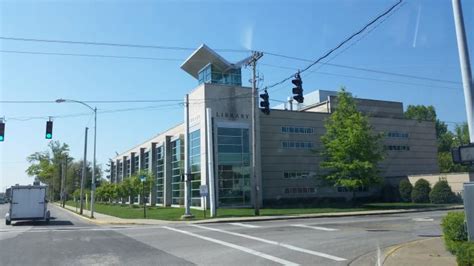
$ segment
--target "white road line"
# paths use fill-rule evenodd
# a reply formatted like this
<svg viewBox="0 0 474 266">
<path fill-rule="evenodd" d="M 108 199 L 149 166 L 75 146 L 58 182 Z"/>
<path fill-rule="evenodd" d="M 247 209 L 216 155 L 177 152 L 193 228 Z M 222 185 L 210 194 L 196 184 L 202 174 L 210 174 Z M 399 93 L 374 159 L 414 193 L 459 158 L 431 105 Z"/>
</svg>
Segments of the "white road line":
<svg viewBox="0 0 474 266">
<path fill-rule="evenodd" d="M 432 218 L 414 218 L 411 220 L 419 222 L 425 222 L 434 221 L 434 219 Z"/>
<path fill-rule="evenodd" d="M 225 246 L 239 250 L 247 253 L 267 259 L 281 264 L 283 265 L 296 266 L 300 264 L 295 263 L 267 254 L 251 249 L 241 246 L 237 245 L 227 242 L 212 238 L 200 235 L 190 232 L 173 228 L 167 226 L 163 226 L 164 229 L 166 229 L 177 232 L 195 237 L 219 244 Z"/>
<path fill-rule="evenodd" d="M 250 239 L 282 247 L 292 250 L 317 256 L 326 258 L 337 261 L 345 261 L 346 259 L 339 257 L 320 252 L 315 251 L 297 247 L 292 245 L 278 242 L 261 238 L 239 233 L 231 232 L 215 228 L 208 227 L 199 225 L 189 225 L 192 226 L 197 227 L 203 229 L 220 232 L 223 233 L 241 237 Z"/>
<path fill-rule="evenodd" d="M 329 231 L 338 231 L 338 229 L 324 227 L 316 226 L 310 226 L 302 224 L 293 224 L 289 226 L 297 227 L 308 228 L 316 230 Z"/>
<path fill-rule="evenodd" d="M 237 226 L 245 227 L 250 228 L 260 228 L 260 226 L 248 224 L 240 223 L 229 223 L 229 224 Z"/>
</svg>

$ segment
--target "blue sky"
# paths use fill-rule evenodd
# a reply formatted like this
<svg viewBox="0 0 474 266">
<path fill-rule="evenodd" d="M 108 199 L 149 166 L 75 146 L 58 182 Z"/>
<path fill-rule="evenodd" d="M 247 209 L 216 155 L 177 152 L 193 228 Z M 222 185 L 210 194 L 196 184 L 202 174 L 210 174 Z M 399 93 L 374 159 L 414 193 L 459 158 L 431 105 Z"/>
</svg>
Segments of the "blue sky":
<svg viewBox="0 0 474 266">
<path fill-rule="evenodd" d="M 309 59 L 317 58 L 397 1 L 362 0 L 272 1 L 15 1 L 0 1 L 0 36 L 13 37 L 188 47 L 194 48 L 204 43 L 215 49 L 252 49 Z M 179 68 L 181 61 L 162 61 L 21 54 L 9 53 L 4 51 L 23 51 L 109 55 L 185 59 L 192 52 L 170 50 L 108 47 L 0 40 L 0 100 L 52 100 L 63 98 L 80 100 L 183 99 L 184 95 L 197 85 L 197 81 Z M 330 63 L 461 82 L 451 2 L 447 0 L 413 0 L 407 2 L 374 30 L 336 52 Z M 302 74 L 305 92 L 321 89 L 335 90 L 343 85 L 357 97 L 399 101 L 408 104 L 435 105 L 440 119 L 452 122 L 466 121 L 462 85 L 404 78 L 335 67 L 315 65 L 316 72 Z M 57 116 L 89 112 L 83 106 L 71 104 L 0 104 L 0 116 L 6 116 L 6 141 L 0 144 L 0 190 L 16 183 L 25 184 L 33 182 L 24 172 L 28 165 L 25 159 L 32 152 L 46 150 L 48 141 L 44 139 L 45 119 L 19 121 L 18 118 Z M 156 109 L 98 114 L 98 162 L 103 164 L 117 152 L 121 152 L 182 121 L 183 109 L 177 103 L 97 104 L 99 111 L 154 105 Z M 72 157 L 81 159 L 83 148 L 84 126 L 92 127 L 91 115 L 54 119 L 54 139 L 70 144 Z M 290 68 L 304 68 L 307 63 L 264 54 L 258 70 L 263 80 L 260 87 L 274 83 L 294 73 Z M 463 0 L 463 7 L 471 60 L 474 48 L 474 2 Z M 270 99 L 283 100 L 290 95 L 292 85 L 288 82 L 269 91 Z M 243 59 L 248 53 L 223 52 L 222 56 L 231 61 Z M 244 69 L 243 85 L 248 85 L 250 70 Z M 402 84 L 393 82 L 414 83 L 418 85 Z"/>
</svg>

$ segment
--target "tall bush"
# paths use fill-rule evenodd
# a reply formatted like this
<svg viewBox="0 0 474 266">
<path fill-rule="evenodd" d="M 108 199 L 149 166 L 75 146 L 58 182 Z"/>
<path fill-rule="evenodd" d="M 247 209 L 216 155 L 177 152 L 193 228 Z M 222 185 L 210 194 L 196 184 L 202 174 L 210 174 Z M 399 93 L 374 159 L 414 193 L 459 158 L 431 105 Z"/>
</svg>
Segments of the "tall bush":
<svg viewBox="0 0 474 266">
<path fill-rule="evenodd" d="M 411 195 L 413 188 L 413 186 L 408 180 L 404 179 L 405 180 L 401 180 L 399 184 L 399 189 L 400 197 L 403 202 L 411 202 L 412 200 Z"/>
<path fill-rule="evenodd" d="M 411 196 L 413 202 L 416 203 L 427 203 L 430 201 L 429 196 L 430 190 L 430 185 L 428 181 L 424 179 L 419 179 L 415 184 L 412 191 Z"/>
<path fill-rule="evenodd" d="M 446 180 L 439 180 L 434 186 L 429 195 L 431 203 L 441 204 L 452 203 L 456 202 L 456 197 L 455 193 L 451 190 L 451 188 Z"/>
<path fill-rule="evenodd" d="M 474 243 L 467 241 L 467 233 L 464 224 L 465 216 L 463 212 L 449 212 L 442 220 L 442 224 L 443 236 L 447 250 L 456 256 L 457 261 L 458 265 L 465 266 L 474 265 Z"/>
</svg>

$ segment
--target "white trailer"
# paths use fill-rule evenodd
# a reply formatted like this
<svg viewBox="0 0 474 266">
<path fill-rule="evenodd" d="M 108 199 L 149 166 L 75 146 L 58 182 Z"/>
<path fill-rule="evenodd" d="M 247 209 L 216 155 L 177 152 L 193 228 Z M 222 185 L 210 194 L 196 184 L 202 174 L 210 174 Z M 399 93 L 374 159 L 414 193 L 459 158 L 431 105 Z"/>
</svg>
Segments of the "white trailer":
<svg viewBox="0 0 474 266">
<path fill-rule="evenodd" d="M 22 186 L 17 185 L 11 187 L 10 203 L 9 212 L 5 216 L 6 225 L 10 225 L 12 221 L 25 220 L 43 220 L 49 223 L 50 217 L 50 212 L 47 208 L 47 203 L 46 194 L 47 186 L 32 185 Z"/>
</svg>

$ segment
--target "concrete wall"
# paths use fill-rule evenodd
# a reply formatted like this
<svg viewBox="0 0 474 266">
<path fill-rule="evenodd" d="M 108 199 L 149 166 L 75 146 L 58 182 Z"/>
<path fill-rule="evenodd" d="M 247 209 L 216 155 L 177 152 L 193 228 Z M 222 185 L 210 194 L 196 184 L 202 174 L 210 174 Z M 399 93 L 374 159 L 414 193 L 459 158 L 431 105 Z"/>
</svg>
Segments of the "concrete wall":
<svg viewBox="0 0 474 266">
<path fill-rule="evenodd" d="M 399 102 L 384 101 L 376 100 L 355 98 L 358 110 L 366 115 L 374 117 L 400 118 L 404 118 L 403 107 L 403 103 Z M 327 112 L 328 108 L 330 113 L 334 112 L 337 107 L 337 96 L 328 96 L 329 101 L 319 103 L 314 105 L 303 108 L 302 111 L 307 112 Z"/>
<path fill-rule="evenodd" d="M 261 117 L 261 129 L 263 192 L 264 199 L 270 199 L 290 197 L 314 197 L 337 196 L 346 197 L 349 193 L 341 192 L 335 192 L 335 188 L 324 188 L 318 185 L 318 175 L 325 174 L 319 167 L 321 160 L 319 153 L 323 149 L 320 137 L 325 133 L 324 120 L 330 115 L 324 113 L 302 112 L 295 112 L 280 110 L 272 110 L 270 115 Z M 382 145 L 403 146 L 409 146 L 411 150 L 395 150 L 386 152 L 384 161 L 380 164 L 381 176 L 390 179 L 415 174 L 438 172 L 435 129 L 433 122 L 419 122 L 412 120 L 377 117 L 369 117 L 370 122 L 375 132 L 379 133 L 394 132 L 407 133 L 409 138 L 394 138 L 384 137 Z M 313 143 L 313 149 L 288 149 L 282 147 L 282 141 L 288 141 L 309 142 Z M 313 134 L 287 133 L 282 132 L 282 126 L 307 127 L 313 128 Z M 299 193 L 293 194 L 285 193 L 285 189 L 292 187 L 318 187 L 317 192 L 313 193 Z M 308 172 L 311 177 L 290 179 L 283 177 L 285 172 L 297 171 Z"/>
<path fill-rule="evenodd" d="M 428 181 L 432 187 L 440 180 L 445 179 L 451 187 L 452 191 L 456 193 L 461 193 L 463 189 L 463 183 L 468 182 L 474 182 L 474 173 L 463 172 L 461 173 L 442 173 L 438 174 L 418 175 L 409 175 L 408 178 L 410 182 L 413 186 L 419 179 L 424 179 Z"/>
</svg>

